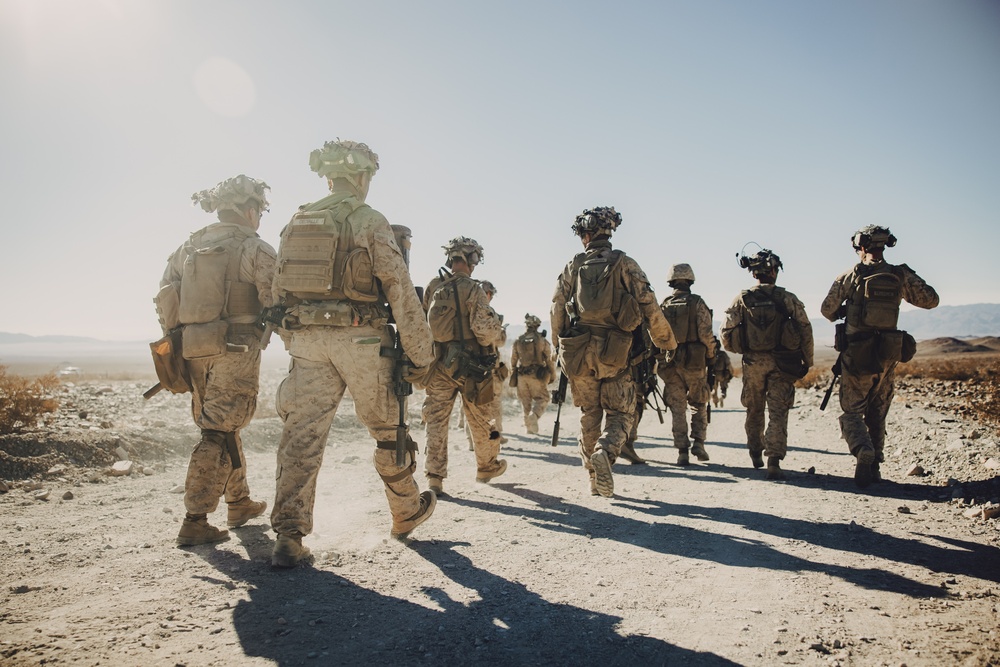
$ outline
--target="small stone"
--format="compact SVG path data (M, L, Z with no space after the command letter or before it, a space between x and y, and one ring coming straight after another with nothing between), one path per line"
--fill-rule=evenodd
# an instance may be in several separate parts
M909 476L920 476L924 475L924 469L918 464L914 464L907 470L906 475Z
M110 386L105 385L97 389L95 393L100 394L104 394L113 393L114 389Z
M67 490L62 496L63 501L64 500L71 500L74 498L74 494L70 491Z
M992 519L1000 516L1000 506L992 506L988 507L984 507L982 511L982 515L984 520Z
M967 438L973 440L981 438L981 432L975 429L971 429L966 435Z
M997 458L991 457L984 462L984 467L990 470L1000 470L1000 462Z
M853 520L851 520L848 525L847 527L848 531L854 532L855 531L859 530L859 527L857 523Z
M807 470L807 474L811 475L815 474L816 470L814 466L813 468L812 466Z
M162 510L163 513L168 514L172 514L173 512L173 510L171 508L167 507L163 507Z
M81 411L78 413L78 417L82 420L86 420L89 414L85 411Z
M897 508L897 512L901 514L912 514L912 512L908 506L900 506Z
M983 509L980 507L973 507L963 512L963 516L967 518L977 518L981 517L983 513Z
M67 469L65 465L56 465L51 467L46 473L48 475L60 475L64 473Z
M125 461L130 460L128 453L123 447L119 446L115 449L115 453L119 461Z
M843 648L844 645L840 639L835 639L833 643L833 648L838 649Z
M166 422L162 420L155 420L152 424L153 426L158 428L162 428L167 426Z
M966 442L962 439L956 439L947 445L947 451L960 451L966 447Z
M109 474L113 476L126 476L132 474L134 466L133 461L122 460L114 463L110 469Z
M47 500L50 494L49 490L41 489L43 490L38 490L32 493L32 497L36 500Z
M2 480L0 480L0 493L7 493L9 490L9 486Z
M176 485L170 489L168 493L179 494L183 494L185 490L185 486L183 485Z
M286 625L287 623L286 619L282 618L284 617L279 617L275 622L279 625Z

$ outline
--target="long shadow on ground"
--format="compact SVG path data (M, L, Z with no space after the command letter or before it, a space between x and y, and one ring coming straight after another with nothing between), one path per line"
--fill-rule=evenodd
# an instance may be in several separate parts
M232 619L244 654L271 659L276 665L328 664L457 665L538 665L599 664L608 666L646 664L693 664L723 667L737 664L714 654L687 650L647 636L622 636L614 631L622 618L543 599L523 586L483 569L459 551L463 543L411 541L410 547L449 578L478 594L478 599L468 602L453 600L443 590L427 585L421 587L433 609L406 600L372 591L332 572L307 566L275 571L267 565L272 544L262 525L239 531L250 552L250 561L233 552L199 548L197 554L221 573L220 584L232 586L228 579L243 579L251 599L237 603ZM420 581L413 581L407 589L420 587ZM379 577L375 568L365 576Z

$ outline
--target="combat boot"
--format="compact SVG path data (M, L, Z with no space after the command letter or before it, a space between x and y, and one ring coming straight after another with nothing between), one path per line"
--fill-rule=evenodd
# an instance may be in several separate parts
M709 456L704 446L704 442L698 441L694 441L694 443L690 450L692 455L693 453L700 462L709 461Z
M525 418L526 433L531 434L538 434L538 417L533 413L529 413Z
M405 520L398 522L394 520L391 531L391 537L400 541L405 540L414 529L429 518L433 513L436 506L437 498L434 492L430 491L425 491L420 494L420 506L416 514Z
M750 451L750 457L754 468L758 469L764 466L764 460L761 451Z
M880 463L877 459L874 463L873 461L871 468L872 472L872 483L877 483L883 481L880 471Z
M780 458L773 456L769 456L767 460L766 479L771 480L782 480L786 478L780 467Z
M634 443L628 442L622 446L619 456L627 461L631 464L638 465L646 464L646 461L638 455L634 447Z
M486 471L481 470L477 471L476 481L483 483L487 482L494 478L501 476L507 468L507 461L499 458L496 463L496 467L494 469Z
M445 492L443 484L443 478L433 475L427 475L428 484L428 488L438 496L446 496L449 495Z
M600 496L607 497L612 497L614 493L614 482L611 469L611 462L606 451L600 448L591 456L590 460L594 470L595 478L595 486Z
M689 452L688 448L683 448L678 450L678 455L676 464L680 466L686 466L690 464Z
M302 536L297 534L278 534L272 553L272 567L289 568L294 567L300 563L311 559L311 552L309 548L302 544Z
M198 515L186 514L176 541L179 546L192 546L226 541L230 538L228 530L215 528L208 523L206 515L202 514Z
M860 488L865 488L870 485L873 480L873 465L876 459L874 449L869 446L862 446L856 453L856 466L854 478L856 485Z
M596 482L596 478L592 470L591 472L590 470L589 479L590 492L592 496L598 496L600 495L598 491Z
M255 518L263 514L267 506L266 501L254 501L248 496L239 501L228 504L227 525L232 528L243 526L251 519Z

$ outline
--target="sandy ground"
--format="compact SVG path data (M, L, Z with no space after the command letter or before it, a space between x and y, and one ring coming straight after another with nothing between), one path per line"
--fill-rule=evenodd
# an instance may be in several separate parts
M749 465L736 380L725 408L713 410L707 463L678 468L667 425L647 412L637 450L650 461L645 467L616 463L614 498L592 497L577 453L578 411L564 408L560 446L549 445L554 408L542 420L543 436L525 436L513 400L506 407L508 473L488 485L476 484L473 458L462 432L452 428L449 497L405 545L388 539L389 520L381 484L371 464L372 445L346 400L331 435L319 487L316 532L305 540L317 556L314 566L279 572L268 565L274 536L264 516L233 532L230 542L182 549L173 544L184 509L176 487L183 484L187 454L197 437L183 395L140 399L144 381L80 381L65 391L62 410L45 427L106 450L121 446L135 461L136 472L123 478L104 475L108 463L67 467L10 486L0 497L0 663L101 665L519 664L530 665L999 665L1000 543L997 521L965 516L996 496L997 437L968 423L900 397L891 416L886 481L861 493L852 482L853 463L839 437L835 410L819 411L820 389L802 390L791 416L787 482L769 482ZM253 497L273 501L275 450L281 427L270 400L281 371L267 371L258 418L244 434ZM924 465L926 476L905 476L913 463ZM222 509L210 519L219 526L226 520Z

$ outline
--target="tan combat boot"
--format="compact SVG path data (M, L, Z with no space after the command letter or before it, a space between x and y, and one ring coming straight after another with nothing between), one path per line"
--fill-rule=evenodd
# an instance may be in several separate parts
M785 475L780 467L780 459L777 457L769 456L767 460L766 479L771 480L785 480Z
M287 568L293 567L312 558L310 549L302 544L302 535L296 535L278 534L272 553L272 567Z
M634 443L626 442L622 447L619 454L619 457L634 465L639 465L646 464L646 461L640 457L634 448Z
M428 475L427 478L428 484L428 488L438 496L447 496L448 494L444 491L443 478L433 475Z
M227 525L232 528L243 526L251 519L255 518L263 514L267 506L266 501L254 501L248 496L239 501L228 504Z
M593 471L590 471L589 478L590 492L592 496L598 496L600 495L597 488L595 475L594 475Z
M676 464L680 466L686 466L690 464L689 453L688 448L683 448L678 450L678 455Z
M529 413L525 418L526 432L529 434L538 434L538 417L533 413Z
M192 546L226 541L230 538L228 530L215 528L208 523L206 515L195 515L187 514L180 529L176 542L181 546Z
M604 497L612 497L614 493L614 482L611 467L611 462L606 451L600 448L591 456L590 460L594 471L596 488L599 494Z
M758 469L765 466L762 454L760 451L750 451L750 457L754 468Z
M699 441L695 441L691 448L690 452L696 456L699 461L710 461L709 456L704 446L704 442Z
M414 529L429 518L433 513L436 506L437 499L436 494L432 491L425 491L420 494L420 507L416 514L405 520L397 522L394 519L391 531L391 537L398 540L405 540Z
M507 468L507 462L503 459L498 459L496 462L496 466L491 470L481 470L477 471L476 481L479 482L484 483L502 475Z
M874 478L874 475L872 467L876 460L876 456L873 448L869 446L864 446L857 451L856 456L857 460L854 478L856 485L860 488L865 488L871 484Z

